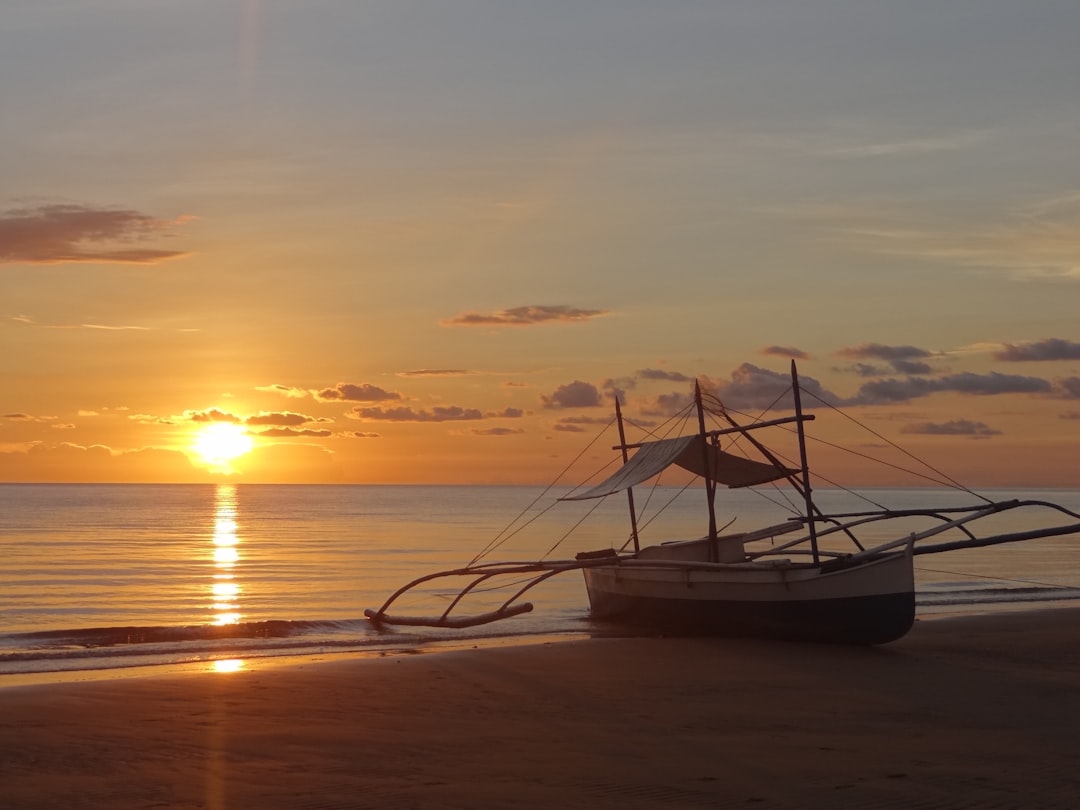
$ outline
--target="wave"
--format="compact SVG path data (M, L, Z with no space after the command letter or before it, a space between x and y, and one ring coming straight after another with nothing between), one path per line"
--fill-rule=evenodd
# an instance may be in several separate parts
M459 630L436 630L428 628L377 628L365 619L333 620L269 620L220 625L157 626L111 626L0 634L0 675L93 670L206 661L224 658L263 658L347 652L414 652L431 643L587 633L596 631L583 611L554 610L551 616ZM929 612L956 608L992 610L1032 603L1080 601L1080 588L1040 586L983 586L954 581L919 588L916 595L916 608Z
M916 607L953 606L973 606L1012 603L1064 601L1080 600L1080 588L1049 586L1015 586L1011 587L993 586L968 586L964 584L953 584L952 587L940 590L936 588L918 591L916 595Z
M119 645L170 643L189 641L232 639L255 639L286 638L302 633L321 632L353 631L366 624L366 620L358 619L354 621L296 621L274 620L216 625L164 626L126 626L54 630L7 634L0 638L0 644L47 649L65 646L87 648L107 647Z
M557 616L553 621L450 630L423 628L376 628L367 619L343 620L275 620L222 625L162 626L121 626L0 634L0 675L99 670L208 661L225 658L250 659L352 652L414 652L431 643L475 641L490 639L577 634L585 631L585 619L559 620Z

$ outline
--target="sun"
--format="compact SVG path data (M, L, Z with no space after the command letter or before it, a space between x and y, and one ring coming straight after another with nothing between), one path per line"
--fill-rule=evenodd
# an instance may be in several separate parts
M249 452L253 446L252 438L243 427L232 423L216 422L201 429L194 440L193 449L205 463L215 467L227 467L229 462Z

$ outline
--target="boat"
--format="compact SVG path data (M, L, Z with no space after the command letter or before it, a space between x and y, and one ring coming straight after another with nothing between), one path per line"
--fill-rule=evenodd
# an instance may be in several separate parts
M818 505L808 460L806 424L816 417L804 410L797 369L793 360L789 393L794 413L777 419L740 421L717 397L705 395L695 380L690 422L695 429L629 444L619 401L614 404L622 466L600 483L561 495L560 502L602 499L624 492L629 510L630 538L620 546L582 552L571 558L516 562L480 562L481 554L465 566L422 576L398 589L379 608L364 611L373 624L464 628L509 618L534 610L522 596L553 576L580 570L584 578L592 620L635 633L765 638L792 641L877 645L903 638L915 622L915 556L1080 533L1080 522L1050 523L1019 531L984 531L992 517L1008 512L1048 510L1064 521L1080 521L1080 514L1046 500L991 500L964 488L976 501L962 506L827 512ZM707 529L703 536L642 546L633 492L671 467L684 470L703 482ZM787 487L800 513L784 521L740 532L728 532L731 523L718 528L716 497L719 488ZM439 616L411 616L388 612L401 596L442 579L466 580ZM469 595L487 591L498 581L510 583L512 594L492 610L462 615L459 609ZM798 458L790 463L759 439L765 430L795 432ZM734 452L734 445L750 446L758 458ZM861 539L867 532L877 539L872 545ZM706 416L720 426L709 428Z

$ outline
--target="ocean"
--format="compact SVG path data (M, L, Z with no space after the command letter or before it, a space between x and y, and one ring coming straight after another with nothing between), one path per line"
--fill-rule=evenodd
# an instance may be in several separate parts
M534 612L470 629L375 628L364 617L364 608L378 608L400 585L434 571L464 566L489 545L497 545L484 561L573 557L576 552L623 545L629 534L624 497L552 506L554 494L537 488L504 486L62 485L0 484L0 686L8 675L98 671L125 667L229 662L284 656L419 650L445 644L464 645L610 633L610 629L590 621L582 578L576 571L556 576L528 593ZM1063 537L916 558L917 610L920 616L1040 607L1080 601L1080 537ZM652 523L652 516L679 490L637 491L644 543L703 535L701 491L684 492ZM731 490L717 498L720 525L739 513L733 532L786 518L785 508L748 490ZM875 502L895 507L971 505L977 500L966 493L934 489L867 490ZM457 592L438 579L397 601L391 613L438 615ZM1058 491L983 491L986 497L1045 499L1080 512L1080 492ZM490 609L514 593L479 588L464 613ZM820 490L817 501L828 510L866 508L841 491ZM1031 527L1010 514L994 530L1015 531ZM1075 522L1043 511L1038 517L1050 523ZM566 531L588 514L589 521L567 538Z

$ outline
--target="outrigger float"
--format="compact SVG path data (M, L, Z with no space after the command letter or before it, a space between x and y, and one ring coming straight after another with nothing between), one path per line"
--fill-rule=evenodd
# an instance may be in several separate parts
M422 576L394 592L379 609L364 612L374 624L466 628L532 612L533 604L519 600L528 592L551 577L571 571L582 571L593 618L648 633L758 637L789 640L874 645L893 641L907 634L915 619L914 556L1080 533L1080 522L1003 533L979 534L979 521L1014 510L1043 510L1080 521L1080 514L1043 499L992 501L965 490L981 502L959 507L824 513L815 502L807 456L804 424L816 418L804 412L795 362L791 365L793 416L740 425L715 397L706 398L695 382L696 432L632 444L626 442L624 422L618 402L615 407L623 465L602 483L558 499L564 501L604 498L619 492L627 492L632 550L605 549L578 554L575 559L481 563ZM633 489L674 465L703 478L709 530L703 537L641 547ZM801 514L784 522L744 532L724 534L717 530L716 489L774 485L788 483L801 503ZM400 596L437 579L469 579L439 616L420 617L395 615L388 612ZM757 438L757 431L794 424L798 441L799 462L789 467ZM497 609L467 616L455 613L467 597L502 581L516 589ZM909 524L913 518L928 526L867 547L857 536L869 528L880 538L883 523ZM721 440L745 439L763 459L750 459L721 449ZM723 420L727 427L706 429L706 415ZM836 551L831 541L840 539L847 548Z

